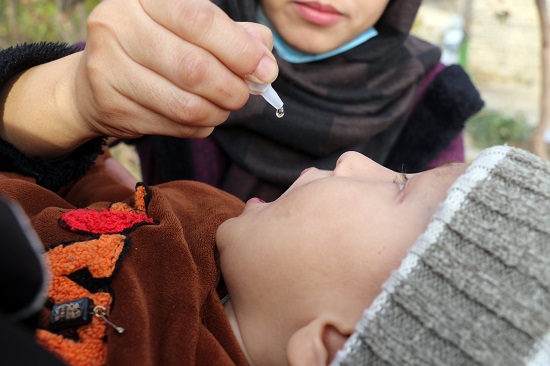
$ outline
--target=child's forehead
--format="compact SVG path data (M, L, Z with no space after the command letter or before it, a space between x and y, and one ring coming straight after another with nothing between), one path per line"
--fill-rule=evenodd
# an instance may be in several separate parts
M450 162L445 162L433 169L434 174L438 176L445 176L451 174L456 174L457 170L459 172L463 172L467 165L466 163Z

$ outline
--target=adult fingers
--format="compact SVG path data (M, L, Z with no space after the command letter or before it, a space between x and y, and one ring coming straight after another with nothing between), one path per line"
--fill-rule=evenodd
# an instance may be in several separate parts
M165 134L180 137L183 127L173 131L166 131L167 124L159 122L148 126L144 125L144 121L152 122L152 116L168 120L180 125L190 127L214 127L221 123L227 118L229 111L220 107L209 100L193 93L178 87L157 73L137 63L125 56L124 52L112 44L104 43L97 48L92 42L85 50L80 66L86 70L80 74L85 75L85 80L81 83L84 90L89 89L89 95L81 93L84 110L90 111L93 120L105 124L105 128L119 129L113 136L128 137L132 134L138 135L145 134ZM124 124L125 120L133 121L131 125ZM101 125L96 127L101 130Z
M248 90L242 78L236 75L222 63L219 59L204 49L187 40L180 38L163 26L157 23L146 14L136 0L116 0L101 4L89 18L89 43L100 52L108 47L106 43L111 43L113 48L119 48L122 52L121 58L127 58L162 77L179 88L202 97L227 110L234 110L240 108L246 101L248 97ZM107 59L112 56L107 54L103 59ZM124 10L125 16L120 17Z
M230 110L240 108L248 97L248 90L243 81L223 67L217 66L231 78L226 84L236 83L237 87L233 86L233 93L226 92L191 74L187 80L197 80L196 85L183 82L178 83L154 66L161 65L167 70L178 69L170 63L170 56L162 57L171 49L159 49L165 53L147 54L148 50L153 49L156 44L165 44L154 37L140 39L134 35L133 43L142 44L141 54L138 50L133 50L134 54L128 52L127 40L132 38L127 36L136 25L136 21L149 19L140 18L140 8L132 8L138 1L118 0L106 0L99 5L89 18L89 32L86 49L80 65L78 98L81 114L94 130L102 134L120 137L134 137L144 134L159 134L183 137L203 137L211 133L211 128L223 122L227 117ZM174 39L174 34L157 25L151 29L151 33ZM180 42L187 45L190 55L205 55L205 51L191 44ZM168 63L136 62L136 54L146 60L161 59ZM214 72L208 74L206 80L221 80ZM213 61L213 65L222 65L208 53L205 58ZM119 7L122 4L129 4L125 14Z
M144 10L155 22L163 25L177 36L206 50L220 60L223 64L237 75L253 82L262 83L271 83L277 75L277 68L275 60L268 47L257 39L253 37L243 27L232 20L220 9L208 0L166 0L164 6L159 6L158 0L140 0Z
M269 28L260 24L251 22L238 22L250 35L265 45L269 50L273 50L273 34Z

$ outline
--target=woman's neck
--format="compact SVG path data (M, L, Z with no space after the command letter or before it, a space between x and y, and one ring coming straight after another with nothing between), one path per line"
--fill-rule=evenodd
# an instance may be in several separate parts
M265 15L260 5L256 11L256 16L259 23L269 28L272 32L274 40L274 48L282 59L290 63L305 63L323 60L345 52L354 48L366 42L379 34L374 27L371 27L350 41L330 51L318 54L312 54L303 52L291 46L280 36L275 28L271 24Z

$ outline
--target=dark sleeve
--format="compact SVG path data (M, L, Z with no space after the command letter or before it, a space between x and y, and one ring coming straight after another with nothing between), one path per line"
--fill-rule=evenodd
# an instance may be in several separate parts
M16 172L36 178L38 184L48 189L55 190L83 175L100 153L105 140L100 136L82 145L70 153L60 158L49 160L28 158L20 152L12 145L6 141L0 139L0 171ZM9 80L21 72L35 66L49 62L69 55L78 52L81 48L60 43L22 44L0 51L0 88L4 87Z

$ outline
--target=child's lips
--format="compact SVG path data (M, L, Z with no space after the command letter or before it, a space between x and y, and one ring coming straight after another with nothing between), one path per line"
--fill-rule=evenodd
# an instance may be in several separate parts
M260 198L254 197L246 201L245 208L246 209L262 206L266 204L266 202Z
M319 25L331 25L337 23L344 15L331 5L313 1L310 2L295 2L294 5L298 14L305 20L312 23Z
M250 204L248 203L253 204L259 204L266 203L265 201L257 197L252 197L254 198L251 198L245 203Z
M308 171L312 169L312 167L310 167L305 169L300 173L300 177L303 175Z
M249 211L267 204L265 201L259 198L255 197L251 198L246 201L245 207L243 211L243 214L249 212Z

